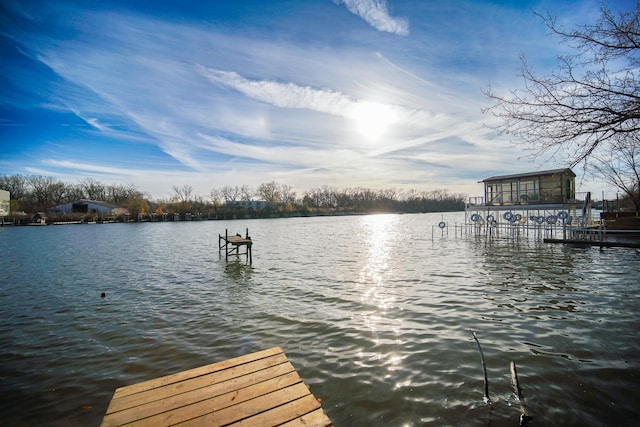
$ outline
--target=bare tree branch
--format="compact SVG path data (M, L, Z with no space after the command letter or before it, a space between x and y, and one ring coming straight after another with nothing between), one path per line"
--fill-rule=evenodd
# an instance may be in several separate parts
M559 57L557 67L550 75L539 76L527 62L525 57L521 56L521 75L524 80L524 89L510 91L510 95L500 95L489 89L485 94L496 102L486 111L503 120L496 128L499 132L523 141L531 151L534 158L549 151L557 155L562 151L570 164L575 165L587 159L602 145L613 144L619 134L637 134L640 129L640 86L636 75L640 72L640 8L615 16L603 6L600 20L594 25L582 26L573 31L567 31L558 26L554 18L540 15L552 33L574 48L574 54Z

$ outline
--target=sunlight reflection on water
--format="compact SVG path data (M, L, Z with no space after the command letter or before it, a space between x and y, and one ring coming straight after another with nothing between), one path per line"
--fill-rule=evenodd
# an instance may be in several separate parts
M516 360L528 403L538 425L576 425L587 419L589 425L633 425L640 392L639 297L636 291L640 254L633 250L577 248L542 244L534 241L460 236L453 228L463 218L460 214L390 215L221 222L147 224L0 229L0 245L7 267L0 272L0 360L0 405L9 425L98 425L114 388L273 346L281 346L337 426L458 425L514 425L518 412L509 380L509 360ZM254 241L253 266L234 258L227 263L217 255L217 233L243 231L247 226ZM483 381L478 351L469 332L476 329L485 354L494 407L490 411L483 402ZM448 225L443 231L436 226L443 219Z

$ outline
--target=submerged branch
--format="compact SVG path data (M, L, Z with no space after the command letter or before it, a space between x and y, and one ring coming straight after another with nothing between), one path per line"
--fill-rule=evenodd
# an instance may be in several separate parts
M471 331L473 337L476 342L478 348L480 353L481 360L484 376L484 395L485 403L491 405L491 401L489 395L489 388L487 372L485 361L482 349L476 334L475 331Z

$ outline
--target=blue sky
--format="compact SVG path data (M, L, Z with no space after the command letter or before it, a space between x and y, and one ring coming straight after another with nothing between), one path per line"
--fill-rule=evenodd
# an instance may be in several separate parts
M553 38L533 11L550 13L567 26L596 22L601 0L565 1L318 0L264 1L19 1L0 0L0 145L0 173L53 176L69 183L89 177L105 183L132 183L155 198L169 198L173 186L192 185L195 195L207 197L212 189L228 185L256 186L273 181L291 186L299 193L319 186L443 190L475 196L483 192L478 181L488 176L568 166L551 158L529 159L525 147L498 135L488 127L494 119L481 111L491 103L482 92L490 86L500 94L523 86L518 70L521 52L539 73L548 72L566 47ZM604 185L586 180L577 190L600 192ZM636 4L631 0L606 2L613 10Z

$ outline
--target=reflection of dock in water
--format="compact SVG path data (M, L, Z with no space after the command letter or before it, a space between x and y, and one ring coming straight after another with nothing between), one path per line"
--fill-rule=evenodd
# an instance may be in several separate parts
M225 236L219 235L219 252L222 253L223 248L225 252L225 258L227 261L230 255L246 255L248 262L252 263L252 241L248 233L248 228L244 238L241 234L229 235L227 229L225 229ZM244 252L240 252L242 247L244 247Z

